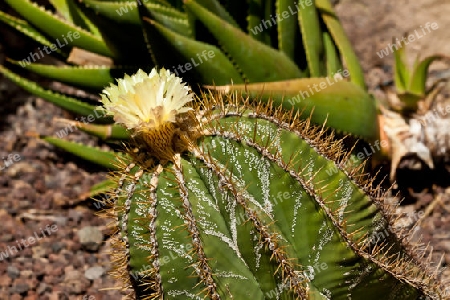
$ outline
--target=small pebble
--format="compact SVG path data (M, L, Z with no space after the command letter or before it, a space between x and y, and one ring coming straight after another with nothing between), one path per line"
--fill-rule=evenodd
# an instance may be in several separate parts
M77 270L73 270L66 273L62 285L68 293L80 294L84 291L90 286L90 282L78 271Z
M92 226L87 226L85 227L84 227L80 230L78 232L79 239L81 244L86 250L93 251L97 251L100 247L103 241L103 235L101 231L96 227Z
M20 276L20 272L18 268L12 265L10 265L9 267L8 265L7 271L7 275L8 273L9 277L14 279L19 277Z
M90 268L85 271L85 276L87 279L94 280L99 278L105 273L105 269L103 267L97 266L95 266Z
M23 294L27 292L30 288L29 284L22 280L18 281L19 280L15 280L11 288L10 289L11 294Z

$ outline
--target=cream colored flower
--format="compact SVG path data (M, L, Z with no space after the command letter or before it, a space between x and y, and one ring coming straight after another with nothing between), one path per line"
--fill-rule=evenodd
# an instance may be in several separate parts
M193 95L190 91L190 88L177 77L167 69L161 69L159 73L154 69L148 74L141 70L131 76L127 75L122 79L117 79L117 85L112 84L103 90L102 99L102 103L108 114L113 114L116 122L125 125L128 129L143 130L157 128L167 122L175 122L177 114L185 113L193 108L183 106L193 100Z

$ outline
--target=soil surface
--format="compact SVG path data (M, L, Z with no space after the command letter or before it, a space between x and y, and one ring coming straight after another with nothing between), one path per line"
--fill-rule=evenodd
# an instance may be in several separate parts
M97 203L85 196L91 186L105 178L106 174L36 138L36 134L55 136L64 126L55 122L54 118L71 116L55 106L28 94L0 76L0 168L5 165L4 160L12 159L12 163L0 171L0 219L2 231L0 235L0 299L87 299L91 300L108 299L122 299L122 294L107 273L110 267L108 252L110 234L106 227L107 221L95 215L100 208ZM436 22L440 28L430 32L411 44L411 58L417 53L428 55L435 53L450 54L450 18L450 2L443 0L392 1L388 0L344 0L337 3L336 9L362 62L371 91L382 98L381 87L392 85L393 54L381 58L377 53L391 43L393 37L402 37L405 32L412 32L429 22ZM405 169L398 172L400 196L407 198L407 202L398 209L406 228L414 228L413 232L434 249L432 259L437 265L444 267L450 264L450 189L440 172L420 169L416 170ZM0 64L4 63L6 52L12 49L25 49L29 46L0 29ZM94 145L99 145L97 140L77 131L68 134L67 139ZM444 76L449 66L443 63L434 65L431 80ZM450 279L450 273L447 269L443 274L444 278ZM390 171L383 169L386 174Z

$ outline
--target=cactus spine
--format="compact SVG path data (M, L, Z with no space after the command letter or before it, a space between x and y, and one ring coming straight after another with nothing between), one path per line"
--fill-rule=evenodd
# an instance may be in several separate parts
M346 170L348 155L343 150L341 141L337 141L322 128L313 126L307 121L300 121L292 111L288 113L269 104L254 103L236 95L227 96L212 94L202 95L197 104L189 105L193 109L168 110L173 116L164 113L163 102L176 99L170 95L174 85L166 84L164 93L160 91L164 101L149 109L157 120L171 119L160 126L149 125L148 118L131 128L134 133L134 147L128 152L134 163L124 164L123 171L115 175L119 187L113 192L116 202L106 215L115 218L116 233L113 239L114 276L122 280L125 288L133 288L138 299L378 299L442 299L443 291L436 274L432 274L418 256L394 231L388 209L379 190L366 178L359 177L359 170ZM144 79L136 90L132 101L138 102L140 86L151 80ZM338 172L330 176L325 170L338 166ZM131 112L122 106L117 112L126 114ZM116 108L111 100L112 111Z

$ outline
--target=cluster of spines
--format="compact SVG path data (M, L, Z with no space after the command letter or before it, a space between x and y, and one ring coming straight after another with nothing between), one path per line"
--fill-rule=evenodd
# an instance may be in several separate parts
M128 292L126 299L134 299L134 294L129 292L132 288L131 277L128 270L129 262L128 248L126 243L122 238L121 230L118 216L125 213L125 207L119 204L118 200L121 195L121 191L126 181L130 179L130 174L131 170L134 166L134 164L127 164L123 161L118 161L119 170L123 168L122 172L111 173L109 177L117 182L117 188L111 191L103 201L106 208L99 213L100 216L113 221L108 224L111 229L111 249L110 254L112 267L110 274L113 278L121 282L120 290ZM110 199L114 199L111 201L106 201Z

